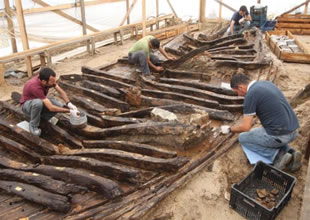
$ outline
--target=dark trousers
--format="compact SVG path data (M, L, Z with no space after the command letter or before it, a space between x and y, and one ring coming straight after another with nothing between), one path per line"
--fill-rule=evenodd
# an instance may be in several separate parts
M138 65L139 69L141 70L144 75L147 75L151 74L149 66L147 62L147 57L144 51L138 51L134 53L129 53L128 56L128 60L130 64L133 64ZM150 60L154 65L158 65L159 63L159 58L155 55L151 53L150 56Z
M47 120L51 119L52 117L56 115L56 112L50 112L44 105L42 100L40 99L32 99L34 100L29 100L24 103L22 107L22 110L25 115L29 118L30 118L29 123L33 128L38 128L40 124L41 118L43 118ZM49 98L53 105L55 105L59 107L61 107L64 105L52 98Z

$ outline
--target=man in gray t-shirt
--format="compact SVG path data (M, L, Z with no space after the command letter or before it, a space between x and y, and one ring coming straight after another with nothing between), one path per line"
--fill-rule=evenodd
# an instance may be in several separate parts
M297 137L299 125L297 117L293 110L282 93L276 85L268 81L251 81L245 74L237 74L231 78L231 88L238 93L239 96L245 96L243 110L244 116L241 124L235 125L231 127L227 126L221 126L222 133L236 132L240 132L239 141L245 152L251 152L258 155L258 158L262 158L267 162L273 163L278 169L286 169L289 171L293 172L297 170L301 167L301 156L300 152L293 150L288 144ZM260 120L262 127L256 128L252 128L254 116L257 116Z

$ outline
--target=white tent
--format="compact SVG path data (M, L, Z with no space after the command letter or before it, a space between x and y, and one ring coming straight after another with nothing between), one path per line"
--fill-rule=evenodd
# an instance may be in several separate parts
M24 15L25 22L27 33L29 37L29 47L34 48L42 46L50 42L62 40L80 36L83 34L81 25L73 22L63 17L58 15L51 11L46 12L34 13ZM114 27L119 26L126 12L126 0L98 4L85 7L86 19L87 24L101 31ZM198 20L200 0L170 0L177 15L184 20ZM303 0L284 0L280 1L276 0L265 1L263 0L261 5L267 5L268 15L275 16L280 14L305 1ZM2 57L11 53L11 48L6 18L4 16L0 18L0 53ZM206 0L206 18L218 18L219 14L219 4L213 0ZM132 23L141 21L142 17L142 7L141 0L137 1L130 15L130 22ZM257 0L250 0L228 1L223 0L223 2L228 4L237 11L241 5L245 5L249 8L257 4ZM146 0L146 17L151 18L156 16L156 0ZM19 28L16 16L12 16L17 42L18 51L22 51L22 45L19 36ZM81 20L81 11L79 6L74 8L66 9L62 11L77 19ZM170 14L171 10L166 0L159 0L159 14ZM80 2L73 0L45 0L44 2L52 6ZM31 9L43 7L41 5L31 0L22 0L23 9ZM222 9L222 18L229 20L233 12L223 6ZM4 1L0 1L0 10L4 12ZM10 5L13 9L15 6L15 0L9 0ZM296 11L303 11L303 6ZM94 0L85 0L85 2L90 2ZM88 29L86 33L92 33ZM131 4L133 0L128 1Z

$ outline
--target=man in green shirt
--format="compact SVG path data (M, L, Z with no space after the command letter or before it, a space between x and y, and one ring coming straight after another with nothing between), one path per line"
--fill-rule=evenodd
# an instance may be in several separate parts
M150 69L150 67L155 70L159 72L164 71L163 67L159 66L159 58L155 55L151 53L152 48L153 49L159 49L160 52L169 60L173 60L176 58L173 56L171 56L166 53L162 47L160 47L160 41L156 38L153 36L149 35L144 37L135 43L129 51L128 55L128 59L129 63L138 65L140 69L144 75L149 75L151 74Z

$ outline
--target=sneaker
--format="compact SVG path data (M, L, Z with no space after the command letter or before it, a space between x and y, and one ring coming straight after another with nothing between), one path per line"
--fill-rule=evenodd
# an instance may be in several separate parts
M299 151L295 151L295 153L294 151L292 155L293 159L292 160L287 167L287 170L290 172L294 172L300 169L302 165L301 161L302 157L301 159L302 156L300 152Z
M292 161L293 157L292 154L288 153L285 153L284 155L278 158L275 162L273 166L281 170L284 170L288 164Z
M30 132L31 133L36 136L40 136L41 134L41 129L36 127L34 127L29 124L29 128Z
M135 71L138 73L142 73L142 71L138 68L137 67Z

